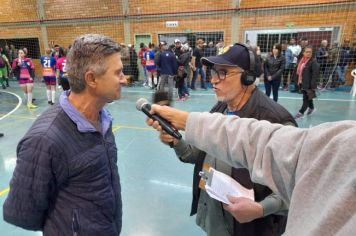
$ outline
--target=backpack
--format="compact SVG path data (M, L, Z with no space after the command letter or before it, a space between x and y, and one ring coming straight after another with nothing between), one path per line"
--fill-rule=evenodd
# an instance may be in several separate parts
M0 55L0 68L4 68L6 64L5 65L5 61L2 55Z

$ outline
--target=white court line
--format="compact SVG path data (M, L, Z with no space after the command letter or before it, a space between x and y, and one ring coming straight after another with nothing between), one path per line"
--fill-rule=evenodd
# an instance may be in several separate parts
M171 187L176 189L180 189L181 190L190 192L192 188L189 186L182 185L168 182L164 182L159 180L150 179L149 182L155 184Z
M344 102L356 102L356 99L340 99L322 98L318 98L318 97L313 100L318 101L327 101ZM143 91L135 90L131 90L129 91L123 91L126 93L146 93L151 94L155 92L153 91ZM215 96L215 94L211 93L196 93L194 92L189 95L193 96L191 95L204 96ZM293 100L302 100L302 97L290 97L278 96L278 98Z
M18 98L19 102L15 108L13 110L1 117L0 116L0 120L1 120L12 114L14 112L21 106L22 102L22 100L20 96L14 93L6 91L0 91L6 93L13 95Z

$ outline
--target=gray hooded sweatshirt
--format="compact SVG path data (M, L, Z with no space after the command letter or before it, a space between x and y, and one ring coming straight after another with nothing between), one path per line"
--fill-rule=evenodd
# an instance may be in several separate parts
M229 164L236 168L241 167L247 168L250 172L252 181L268 186L272 191L281 196L289 208L288 220L285 235L311 235L315 236L338 235L356 235L356 121L344 121L332 123L327 123L308 129L303 129L251 119L241 118L234 116L226 116L216 113L190 113L187 121L185 137L187 142Z

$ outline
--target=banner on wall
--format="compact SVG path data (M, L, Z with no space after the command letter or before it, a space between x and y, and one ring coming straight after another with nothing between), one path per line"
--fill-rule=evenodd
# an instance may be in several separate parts
M173 27L178 27L178 21L166 21L166 27L172 28Z

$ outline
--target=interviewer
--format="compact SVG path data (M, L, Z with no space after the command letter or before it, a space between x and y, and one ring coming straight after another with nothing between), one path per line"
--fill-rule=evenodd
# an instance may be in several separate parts
M342 121L322 124L309 129L303 129L246 118L242 118L214 113L190 113L165 106L152 105L151 112L160 114L164 118L171 122L177 129L185 130L185 141L235 167L243 167L249 170L252 181L265 185L281 196L289 207L288 220L285 235L354 235L356 231L356 147L356 121ZM158 123L148 119L146 123L160 131L160 127Z

